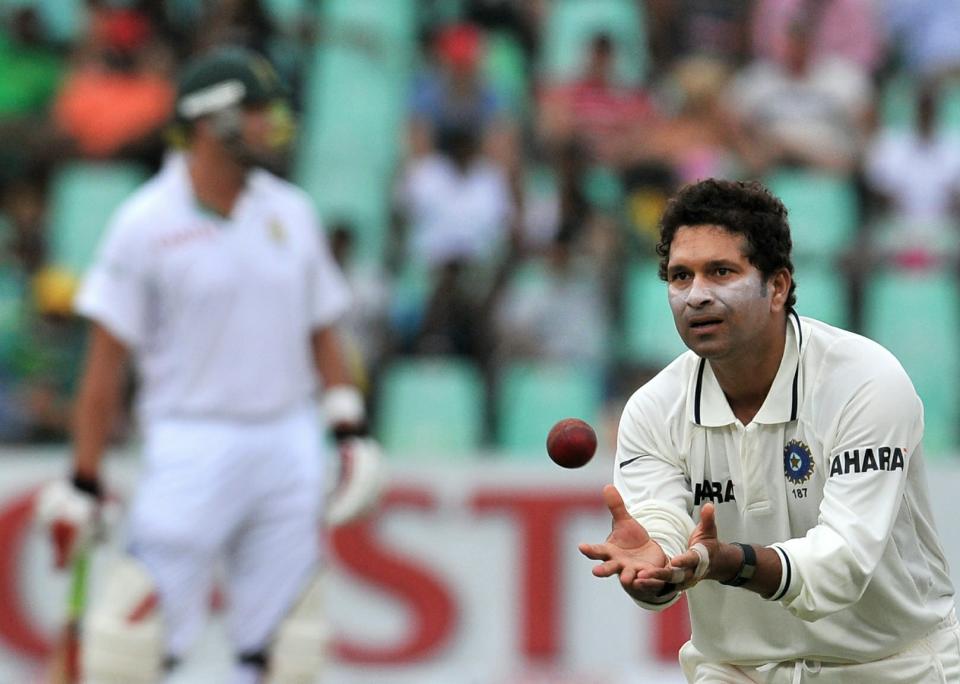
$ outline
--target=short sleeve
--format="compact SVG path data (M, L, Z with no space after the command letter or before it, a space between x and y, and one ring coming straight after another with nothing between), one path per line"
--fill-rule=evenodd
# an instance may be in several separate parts
M75 309L77 313L98 323L130 348L140 347L145 341L147 329L147 305L150 276L149 244L139 225L121 211L115 215L98 250L93 264L86 273L75 301Z

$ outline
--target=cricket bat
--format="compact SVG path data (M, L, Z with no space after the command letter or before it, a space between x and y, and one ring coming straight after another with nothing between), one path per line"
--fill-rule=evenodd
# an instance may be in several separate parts
M44 680L45 684L80 684L80 632L81 622L87 599L87 582L91 551L90 547L79 550L71 565L71 574L66 603L65 623L58 638Z

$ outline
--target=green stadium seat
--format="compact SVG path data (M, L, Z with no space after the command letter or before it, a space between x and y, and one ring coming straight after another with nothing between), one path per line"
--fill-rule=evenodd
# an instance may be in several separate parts
M332 0L324 5L324 40L319 43L307 65L301 133L294 172L295 180L313 197L323 217L349 220L358 231L357 255L361 260L379 262L383 259L388 223L388 198L400 147L401 129L406 119L408 86L414 50L415 5L411 0Z
M448 460L474 456L480 448L483 436L485 391L481 375L476 366L463 360L438 357L398 360L388 366L383 373L376 423L376 434L389 454L411 459Z
M795 280L797 284L797 312L802 316L807 316L838 327L846 328L849 324L847 284L842 273L821 264L796 264Z
M582 72L590 41L595 34L604 32L610 35L616 47L615 75L618 81L628 85L642 83L649 67L645 13L642 4L629 0L554 0L551 4L544 37L542 72L549 81L569 80L578 76Z
M599 370L594 367L544 362L510 364L502 372L496 394L497 436L499 448L509 457L540 458L544 454L546 436L552 426L561 418L576 417L594 424L599 416L602 398L602 378Z
M668 302L666 284L658 278L658 262L651 260L630 264L626 272L623 333L624 337L621 348L626 360L665 366L687 349L678 334Z
M858 226L858 202L855 187L849 179L817 171L785 169L773 172L765 181L774 194L782 199L788 210L795 258L811 257L816 258L833 257L848 247L855 236Z
M91 263L101 236L115 210L147 177L147 171L140 166L121 162L74 162L62 167L54 177L51 190L50 244L50 264L64 269L79 277Z
M956 281L949 273L936 271L888 271L876 275L867 287L864 316L865 333L891 351L900 361L910 376L924 404L926 431L924 441L926 452L936 455L955 453L958 445L957 423L960 406L960 357L957 353L957 342L960 335L960 299Z

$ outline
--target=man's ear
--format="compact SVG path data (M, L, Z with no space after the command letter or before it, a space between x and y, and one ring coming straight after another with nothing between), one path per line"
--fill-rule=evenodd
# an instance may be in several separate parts
M771 276L768 282L771 289L771 311L778 312L785 309L793 281L792 276L787 268L781 268Z

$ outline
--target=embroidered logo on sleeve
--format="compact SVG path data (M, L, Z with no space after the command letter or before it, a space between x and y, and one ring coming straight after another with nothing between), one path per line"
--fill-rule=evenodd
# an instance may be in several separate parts
M906 450L898 447L881 446L877 448L852 449L836 454L833 458L831 463L830 476L873 471L892 471L904 469Z
M810 479L814 471L814 463L809 446L799 440L791 440L784 446L784 472L787 480L796 485L803 484Z

